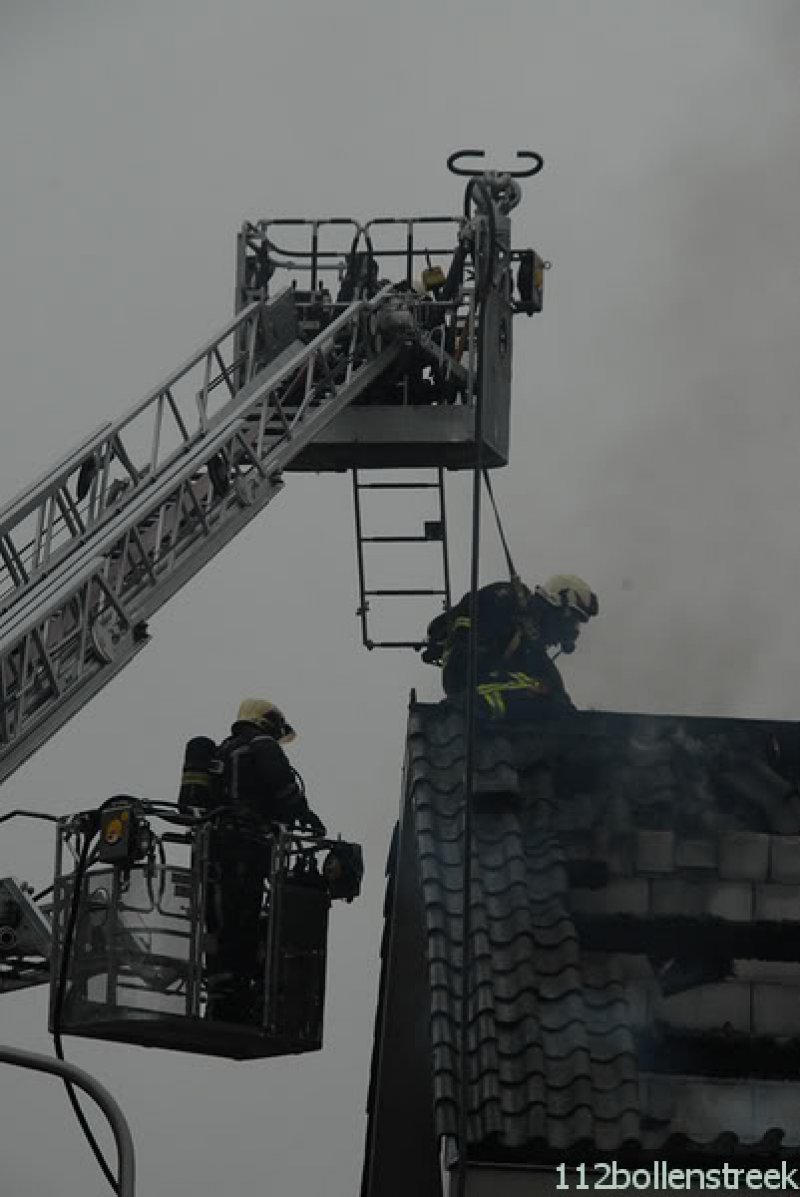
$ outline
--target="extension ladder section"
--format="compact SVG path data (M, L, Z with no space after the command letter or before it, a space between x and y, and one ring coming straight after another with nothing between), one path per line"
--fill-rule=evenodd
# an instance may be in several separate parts
M369 631L370 600L374 598L440 597L444 609L451 604L449 560L445 497L444 469L440 467L435 471L436 480L361 482L359 470L352 470L359 591L359 606L356 613L361 620L362 642L367 649L382 648L421 648L424 643L423 639L373 639ZM365 545L397 545L401 544L438 545L442 581L440 586L431 588L405 587L388 587L370 588L367 583L367 557ZM362 491L397 492L404 495L414 491L437 491L438 508L434 519L423 521L422 533L403 534L364 535Z
M369 334L370 317L383 301L382 295L352 303L307 345L299 339L292 292L248 306L184 365L117 422L105 425L0 513L0 781L7 777L133 658L149 639L146 621L282 489L281 472L328 423L395 361L400 347L388 340L378 349Z

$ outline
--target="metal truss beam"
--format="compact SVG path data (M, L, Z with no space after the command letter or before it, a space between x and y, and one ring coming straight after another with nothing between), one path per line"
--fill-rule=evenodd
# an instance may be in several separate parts
M228 386L235 363L220 371L221 342L241 331L241 321L251 321L252 337L269 324L271 304L251 308L118 423L105 427L0 514L0 549L4 563L5 606L0 615L0 782L6 778L134 657L149 639L145 622L282 489L281 472L330 421L397 360L401 344L388 342L376 348L369 332L370 316L383 301L380 297L352 304L307 346L295 340L232 395ZM192 423L176 398L177 383L197 366L202 376ZM211 393L223 374L225 403L212 412ZM124 473L118 496L110 496L112 460ZM134 453L129 432L138 421L146 432ZM168 416L180 443L169 450L164 434ZM82 499L72 495L83 470ZM32 520L34 539L25 537ZM93 459L97 470L83 464Z

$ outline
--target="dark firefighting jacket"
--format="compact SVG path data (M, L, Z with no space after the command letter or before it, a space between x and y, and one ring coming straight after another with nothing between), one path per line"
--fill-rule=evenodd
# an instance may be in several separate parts
M477 689L485 712L498 718L507 713L509 705L517 706L522 701L535 700L538 713L558 713L574 710L559 671L548 655L541 637L538 614L530 592L525 592L521 599L510 582L489 584L478 591ZM446 695L456 697L467 690L468 650L470 627L470 597L467 593L456 606L432 622L428 629L429 643L427 659L440 662L443 670L443 685Z
M234 814L249 815L262 820L288 823L305 822L311 815L296 773L277 740L251 722L235 722L230 735L219 747L218 756L222 766L222 785L226 804Z

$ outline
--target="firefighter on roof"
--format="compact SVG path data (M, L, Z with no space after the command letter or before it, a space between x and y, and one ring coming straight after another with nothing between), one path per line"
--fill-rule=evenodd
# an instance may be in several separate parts
M575 575L556 575L532 591L516 576L509 581L487 585L478 591L477 689L480 701L478 711L480 718L528 718L541 714L559 714L574 709L559 672L546 650L553 646L568 654L574 651L582 624L598 613L598 599L586 582ZM463 699L468 683L468 651L470 627L470 596L468 592L457 605L430 622L423 661L442 666L444 694L455 700Z

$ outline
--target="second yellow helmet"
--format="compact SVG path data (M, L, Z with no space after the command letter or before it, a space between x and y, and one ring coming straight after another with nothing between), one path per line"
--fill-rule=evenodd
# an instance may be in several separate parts
M240 703L237 715L237 721L251 722L275 734L279 742L288 743L296 739L296 733L288 722L280 709L274 704L266 700L247 698Z

